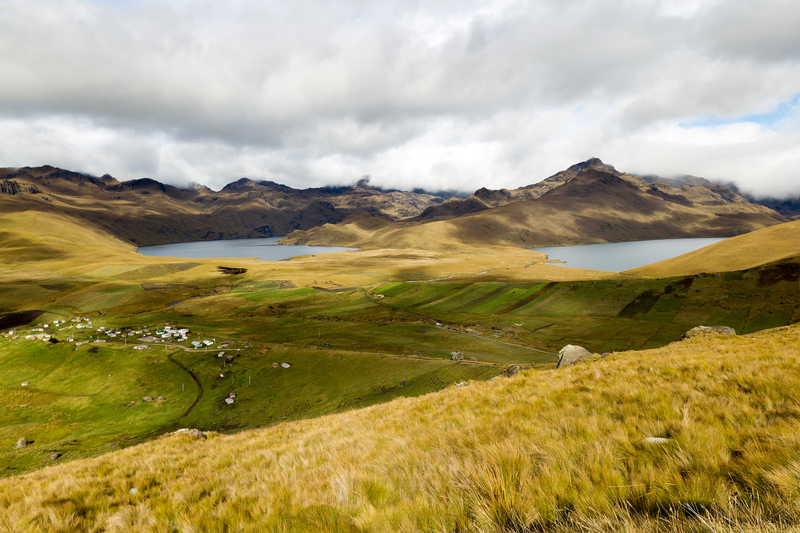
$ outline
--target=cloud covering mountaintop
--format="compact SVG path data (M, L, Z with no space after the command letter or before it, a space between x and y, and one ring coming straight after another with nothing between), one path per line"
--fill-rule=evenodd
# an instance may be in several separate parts
M787 0L574 1L355 1L59 0L0 0L0 166L51 165L124 179L146 176L178 185L197 181L216 189L243 176L301 187L353 183L366 174L383 187L474 190L482 186L512 188L538 181L578 161L596 156L629 173L689 174L734 182L743 189L761 195L800 194L800 4Z

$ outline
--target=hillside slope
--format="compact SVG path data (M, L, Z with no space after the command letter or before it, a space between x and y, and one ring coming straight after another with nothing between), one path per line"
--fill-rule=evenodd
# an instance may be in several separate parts
M702 337L650 351L618 353L604 359L561 370L529 371L510 379L472 384L417 398L400 399L380 406L226 436L175 435L93 459L49 467L33 473L0 480L5 531L302 531L390 532L585 531L697 531L796 531L800 522L800 440L795 429L800 413L796 392L800 386L800 327L793 326L740 337Z
M743 270L800 255L800 220L773 226L725 240L680 256L626 271L625 274L661 277L692 275L702 273L726 272Z
M746 202L709 202L644 191L631 182L605 170L590 168L536 199L516 202L443 220L422 220L423 216L408 220L383 222L373 227L366 227L363 219L349 219L341 223L292 233L283 241L288 244L333 244L372 248L399 248L413 246L419 248L446 249L465 244L481 245L485 244L533 247L692 237L728 237L784 222L784 218L768 208Z

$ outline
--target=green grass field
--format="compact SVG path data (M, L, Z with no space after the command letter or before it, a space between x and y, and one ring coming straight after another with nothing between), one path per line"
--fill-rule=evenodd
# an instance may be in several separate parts
M399 398L423 395L463 381L490 379L512 364L552 367L563 344L578 344L598 353L657 347L673 342L695 325L729 325L742 334L800 321L797 262L786 261L744 272L653 280L640 278L559 282L396 282L368 288L298 287L288 280L263 277L181 277L197 264L168 264L150 268L102 267L84 276L51 274L33 284L18 281L0 285L4 312L37 309L45 312L32 325L79 316L93 317L93 329L54 331L59 343L3 338L0 342L0 410L0 466L6 474L43 466L51 453L61 454L63 460L102 453L116 446L126 446L183 426L229 432L344 411ZM77 346L65 340L72 335L77 341L96 340L98 327L154 330L166 323L190 328L190 340L215 338L214 347L195 350L157 344L138 352L120 336ZM26 449L11 449L20 436L35 442ZM142 402L143 396L164 397L164 402ZM465 361L452 362L450 353L462 352ZM235 357L231 362L216 356L221 350ZM237 394L233 405L223 401L231 393ZM273 363L291 363L291 368L274 367ZM146 272L163 277L146 278Z

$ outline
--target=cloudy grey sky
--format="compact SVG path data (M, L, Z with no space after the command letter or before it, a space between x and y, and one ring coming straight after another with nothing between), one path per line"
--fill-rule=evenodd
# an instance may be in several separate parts
M35 166L46 164L126 180L147 176L173 184L202 183L216 189L243 176L301 187L352 183L367 174L381 187L472 190L483 186L512 188L532 183L594 155L624 171L669 176L687 174L728 181L757 194L800 194L800 4L795 0L437 0L293 0L0 0L0 166Z

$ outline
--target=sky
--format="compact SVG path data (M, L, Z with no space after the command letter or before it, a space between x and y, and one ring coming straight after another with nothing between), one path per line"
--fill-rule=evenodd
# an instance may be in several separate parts
M371 184L385 188L472 191L481 188L515 188L533 183L594 156L624 172L672 177L686 174L734 184L756 196L800 195L800 3L795 0L437 0L293 0L0 0L0 167L50 165L95 175L110 174L122 181L146 177L181 186L198 183L216 190L242 177L280 182L296 188L352 184L368 175Z

